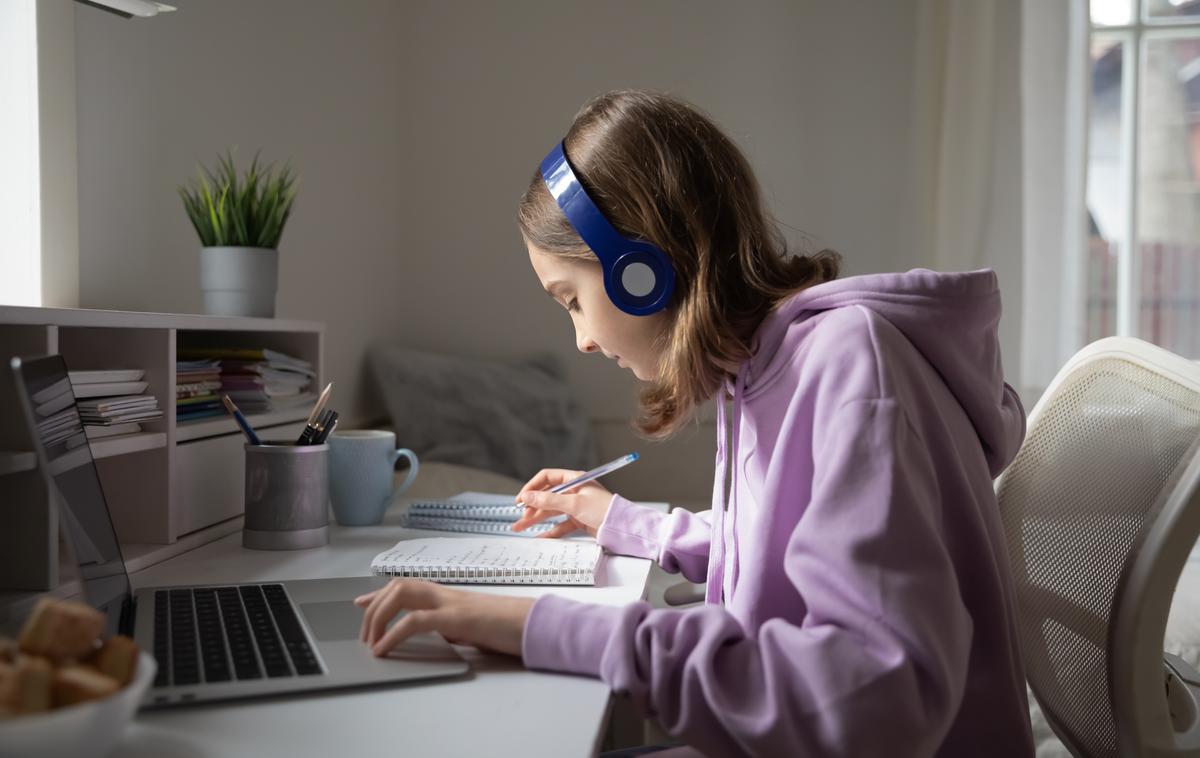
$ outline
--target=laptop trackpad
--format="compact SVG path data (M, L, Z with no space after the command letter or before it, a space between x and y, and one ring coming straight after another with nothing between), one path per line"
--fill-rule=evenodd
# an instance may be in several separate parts
M347 640L358 640L361 628L363 611L351 601L327 601L300 604L300 609L317 641L328 643ZM448 661L461 662L461 657L441 635L435 632L428 632L411 637L398 647L389 652L386 657L395 660ZM402 611L388 626L404 616Z
M300 604L300 608L317 641L331 641L351 639L355 640L359 638L363 617L363 610L350 601L330 601Z

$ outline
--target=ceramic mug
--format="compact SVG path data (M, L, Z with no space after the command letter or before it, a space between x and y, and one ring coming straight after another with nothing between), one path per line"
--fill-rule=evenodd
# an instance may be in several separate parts
M410 449L396 447L395 432L379 430L338 430L328 437L329 455L330 498L336 522L343 525L358 526L379 524L389 505L411 485L418 472L418 458ZM393 490L394 468L396 462L401 455L409 460L410 467L403 482Z

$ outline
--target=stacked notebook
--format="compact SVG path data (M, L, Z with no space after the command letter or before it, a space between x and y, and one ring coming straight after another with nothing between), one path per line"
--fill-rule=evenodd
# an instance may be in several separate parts
M221 364L220 360L176 360L176 421L186 421L224 414L224 410L217 392L221 386L220 378Z
M196 364L205 363L214 364L217 368L216 385L209 390L212 394L209 406L221 412L220 395L228 395L244 413L263 413L290 407L311 405L317 397L310 390L316 375L311 363L270 349L221 348L180 348L177 357ZM191 399L186 405L194 405L202 401Z
M514 496L499 494L472 492L465 492L445 500L413 501L403 518L402 524L408 528L469 533L504 535L518 537L537 537L565 520L566 516L557 516L518 532L511 531L511 525L521 517L524 508L514 504Z
M372 559L371 572L377 575L417 578L442 583L493 584L589 585L594 585L602 548L593 541L571 540L542 540L528 541L481 538L427 538L403 541Z
M64 379L35 393L32 397L37 425L37 433L43 444L48 448L65 441L68 448L79 447L87 438L81 433L81 421L79 413L74 403L69 380Z
M92 439L141 432L141 422L159 418L163 414L154 395L142 394L149 384L143 380L144 371L139 369L116 369L109 370L70 371L68 376L87 438Z
M76 399L102 396L133 395L141 393L148 387L147 382L142 381L145 371L138 369L69 371L68 376Z

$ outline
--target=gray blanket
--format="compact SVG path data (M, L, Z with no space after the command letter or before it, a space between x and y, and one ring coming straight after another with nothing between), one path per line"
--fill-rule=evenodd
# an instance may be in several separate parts
M526 480L543 468L587 469L596 465L596 450L590 424L567 386L559 360L550 353L523 359L499 360L437 354L393 346L376 346L369 351L368 361L397 434L398 445L412 449L423 460L451 462L481 468Z

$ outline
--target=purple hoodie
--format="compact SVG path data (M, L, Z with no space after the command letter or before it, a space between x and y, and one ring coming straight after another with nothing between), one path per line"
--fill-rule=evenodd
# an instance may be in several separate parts
M523 656L527 667L598 676L674 735L708 755L819 756L1033 755L1024 677L1014 624L1009 568L992 480L1012 460L1024 435L1024 413L1014 391L1004 383L996 331L1002 306L992 271L948 274L915 271L841 279L809 288L772 310L755 334L751 356L727 388L732 396L732 447L726 452L724 403L718 404L718 451L712 511L663 514L615 495L596 539L611 552L656 559L665 570L708 583L705 606L654 610L645 601L622 607L588 605L547 594L535 602L524 631ZM732 482L726 511L722 483L727 459Z

